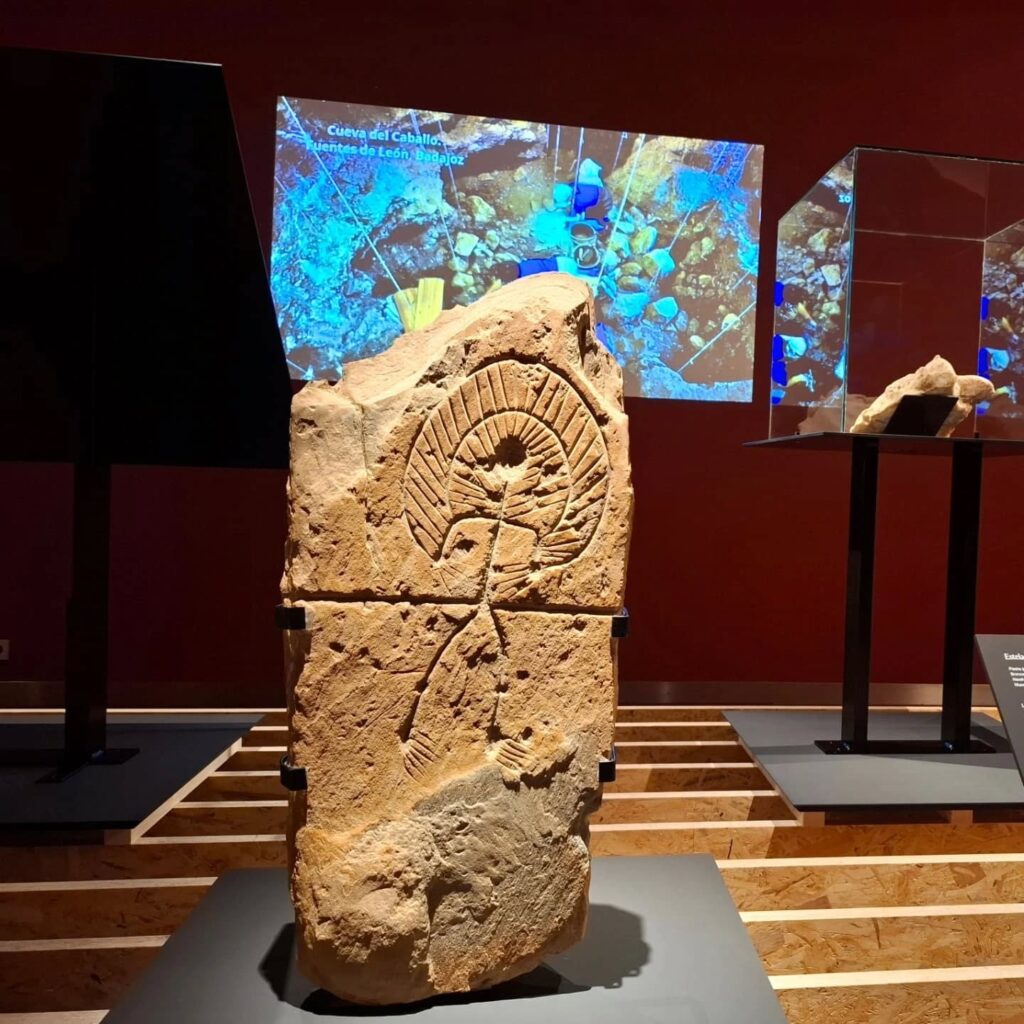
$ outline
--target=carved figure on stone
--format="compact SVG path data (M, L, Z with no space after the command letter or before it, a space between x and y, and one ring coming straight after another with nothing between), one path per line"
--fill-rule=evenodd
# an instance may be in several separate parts
M291 761L307 770L308 790L292 797L289 836L300 967L324 988L355 1002L392 1004L484 987L526 972L583 936L588 886L587 816L599 800L598 763L611 752L617 687L611 619L622 603L632 503L620 369L594 335L588 285L563 274L544 274L514 282L469 307L454 309L373 359L347 366L343 382L308 384L293 400L289 535L283 589L286 602L305 606L307 629L287 634Z
M970 416L978 402L990 400L994 394L994 386L985 378L974 375L958 375L951 363L937 354L932 360L912 373L898 379L887 386L882 395L869 404L858 416L851 429L851 433L882 433L899 403L905 395L942 395L958 398L957 403L950 412L938 436L947 437L952 435L958 425Z

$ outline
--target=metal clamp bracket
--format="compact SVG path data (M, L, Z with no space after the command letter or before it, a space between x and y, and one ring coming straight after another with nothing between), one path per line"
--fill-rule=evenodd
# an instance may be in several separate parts
M611 757L606 759L602 758L599 762L599 782L603 783L614 782L616 778L617 756L614 744L611 749Z
M302 630L306 628L306 610L304 606L298 605L288 605L280 604L275 607L275 625L281 630Z
M285 789L291 792L298 792L307 790L307 776L305 768L293 766L288 759L288 755L286 754L281 757L279 765L280 780Z
M628 635L630 618L628 608L623 607L619 613L611 616L611 635L615 638L623 638Z

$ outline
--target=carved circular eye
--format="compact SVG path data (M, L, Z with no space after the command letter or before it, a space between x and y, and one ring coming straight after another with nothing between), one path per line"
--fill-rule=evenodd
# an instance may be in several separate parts
M513 469L523 463L528 453L527 447L519 436L509 435L502 438L495 447L494 452L495 466L499 465L508 469Z

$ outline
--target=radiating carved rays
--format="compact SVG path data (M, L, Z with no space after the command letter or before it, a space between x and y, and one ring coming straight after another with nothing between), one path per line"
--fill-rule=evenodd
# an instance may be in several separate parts
M494 520L533 531L536 539L530 557L494 583L509 597L519 590L533 573L571 562L584 550L597 529L608 487L608 457L600 430L588 408L570 383L544 366L503 360L476 371L430 413L414 444L405 475L404 491L407 520L416 543L436 561L443 561L451 530L466 519Z

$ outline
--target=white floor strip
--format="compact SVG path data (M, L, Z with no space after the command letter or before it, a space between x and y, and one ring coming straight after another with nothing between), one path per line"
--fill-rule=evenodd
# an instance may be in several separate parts
M769 922L870 919L879 918L925 918L953 916L1024 915L1024 903L982 904L967 903L958 905L936 905L785 910L745 911L739 914L744 923Z
M816 974L770 976L770 981L775 991L814 988L858 987L937 983L942 984L978 981L996 981L1010 979L1024 979L1024 964L949 968L933 968L884 971L844 972ZM1007 1017L1008 1022L1015 1018Z
M832 867L863 867L868 868L877 866L979 863L1024 863L1024 853L967 853L959 854L850 856L740 859L721 859L716 862L720 870ZM794 822L784 822L790 826Z

